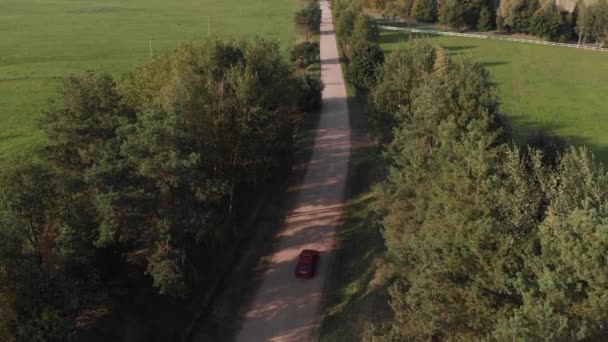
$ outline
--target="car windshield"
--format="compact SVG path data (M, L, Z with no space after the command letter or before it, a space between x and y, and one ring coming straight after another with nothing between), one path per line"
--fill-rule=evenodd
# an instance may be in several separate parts
M304 264L311 264L313 261L313 257L311 256L300 256L299 263Z

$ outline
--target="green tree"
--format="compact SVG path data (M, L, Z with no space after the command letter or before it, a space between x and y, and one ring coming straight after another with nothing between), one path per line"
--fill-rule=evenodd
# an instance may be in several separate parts
M349 39L353 42L350 44L357 44L357 42L365 41L370 42L377 42L379 33L372 19L360 12L355 18L353 25L352 33Z
M31 155L13 160L0 172L0 327L9 335L17 341L60 341L65 340L70 321L86 299L89 291L95 288L95 270L85 265L90 262L91 254L86 252L92 248L91 242L76 256L69 253L67 247L78 247L68 243L68 228L78 228L71 219L70 213L78 207L62 193L61 184L48 165Z
M134 123L120 128L120 155L133 170L134 177L146 191L132 193L144 200L132 201L136 207L126 212L135 212L138 224L128 224L132 220L116 220L117 213L122 213L122 200L104 206L105 218L101 236L109 239L105 243L116 241L116 237L130 231L129 240L141 243L145 235L144 246L149 252L148 270L163 293L183 294L192 283L191 279L203 274L196 271L199 249L211 253L224 245L235 234L233 220L240 212L237 204L242 190L264 181L280 163L291 147L292 131L290 114L296 105L294 90L296 86L290 67L283 58L278 43L260 38L253 41L223 43L213 39L200 45L183 44L167 55L150 60L129 77L122 86L127 102L136 108L144 108Z
M42 119L41 124L48 140L47 152L53 163L67 174L76 175L83 175L85 170L93 164L104 146L106 141L114 137L116 128L134 117L134 113L122 104L122 99L117 90L115 82L110 75L90 73L68 77L60 90L61 94L61 102L49 110Z
M531 19L530 22L530 32L536 35L544 38L548 40L557 40L562 32L562 27L566 24L565 17L560 12L554 4L548 3L537 11Z
M295 14L295 20L296 26L306 33L307 40L310 34L319 32L321 20L322 13L320 7L319 2L315 1L310 1L307 5Z
M416 0L413 6L413 11L415 19L422 22L435 22L437 19L437 5L436 0Z
M466 10L464 1L452 0L448 0L441 4L439 11L439 21L441 24L449 26L456 29L461 29L467 25L465 18Z
M381 48L376 44L365 41L355 44L353 55L348 64L347 75L350 83L359 91L366 91L372 88L376 82L377 72L378 69L384 60L384 54Z
M295 45L290 54L290 60L296 64L300 68L306 68L310 65L318 62L319 58L319 43L315 42L310 42L306 41Z
M492 4L489 3L481 8L479 15L479 19L477 23L477 28L481 31L489 31L495 28L495 21L496 23L495 15L495 11Z
M437 52L436 46L424 40L413 40L405 44L389 55L378 71L376 84L370 92L370 100L373 110L371 120L374 132L383 142L391 141L392 130L398 120L403 120L400 116L396 115L401 107L407 108L411 105L413 93L420 81L426 77L433 69Z

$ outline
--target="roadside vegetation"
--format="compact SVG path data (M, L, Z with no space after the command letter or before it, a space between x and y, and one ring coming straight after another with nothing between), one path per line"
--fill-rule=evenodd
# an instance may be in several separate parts
M236 42L211 39L198 43L183 43L169 52L144 61L137 69L118 80L107 74L89 72L68 77L61 88L62 100L48 109L41 122L47 143L42 152L11 159L0 173L0 328L7 341L47 341L64 340L90 310L112 300L112 294L121 289L144 292L153 286L159 294L196 304L226 267L222 260L230 260L236 242L248 227L241 226L261 192L274 175L287 172L293 152L294 115L309 110L298 105L315 106L320 89L318 80L295 74L276 40L255 38Z
M378 67L366 90L368 128L382 151L382 163L385 170L370 191L349 207L337 254L351 255L350 259L342 258L342 269L333 280L320 340L408 341L413 340L601 340L605 334L606 283L601 274L607 273L605 258L608 248L606 226L608 200L607 173L586 147L573 147L564 139L540 130L515 139L517 129L500 110L500 93L489 72L471 56L452 53L429 40L417 39L396 46ZM346 13L354 4L336 0L333 9ZM388 297L389 313L372 299L384 295ZM383 238L375 241L370 229L375 229Z

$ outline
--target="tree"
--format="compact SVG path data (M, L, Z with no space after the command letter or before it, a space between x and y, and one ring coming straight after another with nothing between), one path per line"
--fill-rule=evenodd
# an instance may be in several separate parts
M392 130L396 123L404 118L397 115L401 107L409 108L411 104L413 93L418 83L429 73L433 70L437 50L435 46L426 41L420 40L414 40L407 43L389 55L378 71L376 84L370 92L370 101L373 110L371 120L374 132L382 141L387 142L391 140Z
M296 67L302 68L306 68L310 65L318 62L319 58L319 43L315 42L310 42L306 41L295 45L290 54L290 60L298 65Z
M322 103L322 96L323 84L319 77L314 76L307 73L297 78L296 77L298 98L297 103L299 109L304 112L317 112L321 109Z
M435 0L416 0L413 6L413 11L415 19L422 22L435 22L437 19L437 5Z
M355 18L353 25L352 33L350 39L351 41L351 45L357 44L357 42L365 41L370 42L376 42L379 34L377 29L372 19L360 12Z
M381 48L376 44L365 41L355 44L353 55L348 65L347 74L350 83L359 91L366 91L372 88L376 82L377 70L384 61L384 54Z
M456 29L460 29L466 26L465 17L466 12L465 3L461 1L455 0L446 0L441 6L439 12L439 21L441 24L449 26Z
M480 11L479 18L477 24L477 28L481 31L489 31L495 28L495 11L492 6L493 5L487 5L482 7Z
M531 25L530 20L533 18L534 14L540 7L538 0L506 0L501 2L497 12L497 27L500 29L505 29L510 32L531 33Z
M95 269L85 267L90 261L91 254L84 252L91 249L91 243L80 251L77 257L68 253L67 247L76 247L68 244L68 235L66 231L77 226L70 218L70 211L77 207L62 191L58 178L45 163L31 155L13 160L0 172L0 329L17 341L56 341L65 340L70 320L86 299L88 292L94 289Z
M165 56L148 61L122 85L126 99L135 108L147 108L138 114L136 122L120 129L120 155L133 170L134 179L142 184L133 195L143 198L130 204L126 213L137 218L138 224L131 224L132 220L116 220L124 213L123 201L109 202L104 207L103 243L116 243L116 237L126 235L128 241L136 242L149 251L148 270L162 292L181 295L188 292L193 278L204 274L196 272L199 249L211 254L235 236L234 219L242 208L237 206L241 189L254 186L264 181L291 147L291 112L295 106L295 85L290 66L284 62L278 43L260 38L253 41L223 43L213 39L200 45L183 44Z
M583 2L577 5L578 13L576 31L579 37L579 43L594 42L603 43L608 36L608 3L604 1L598 1L592 4L587 5Z
M116 128L134 118L134 113L122 104L122 99L116 88L116 83L110 75L89 72L81 75L71 76L66 79L61 90L62 101L47 112L41 121L43 130L49 142L47 152L54 165L66 173L74 175L81 175L94 163L106 142L114 137Z
M562 27L566 24L565 17L560 13L555 5L551 3L547 3L533 15L530 21L530 29L531 33L549 40L557 40L562 32Z
M586 149L564 148L559 140L547 137L531 139L535 146L512 147L501 127L495 88L486 71L467 57L451 57L436 47L433 67L410 94L408 104L395 107L393 138L386 146L385 154L389 167L388 178L376 188L376 209L382 217L383 233L390 260L398 271L395 281L389 290L394 317L388 324L373 331L372 339L391 341L414 340L597 340L606 335L606 303L608 232L605 226L608 221L608 175ZM394 69L408 68L411 63L401 63Z
M306 33L307 39L310 34L318 32L320 28L321 18L322 13L320 7L319 3L316 1L310 1L307 5L295 14L295 20L297 27Z

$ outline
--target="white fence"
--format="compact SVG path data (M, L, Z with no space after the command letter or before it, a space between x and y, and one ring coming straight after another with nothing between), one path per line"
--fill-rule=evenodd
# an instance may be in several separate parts
M604 48L585 45L570 44L537 40L532 40L497 36L491 35L471 34L454 32L444 31L425 30L419 29L399 27L380 25L376 25L379 29L395 31L402 31L406 32L436 35L456 36L469 38L490 39L526 43L541 45L548 45L582 49L600 51L608 51L608 48Z

